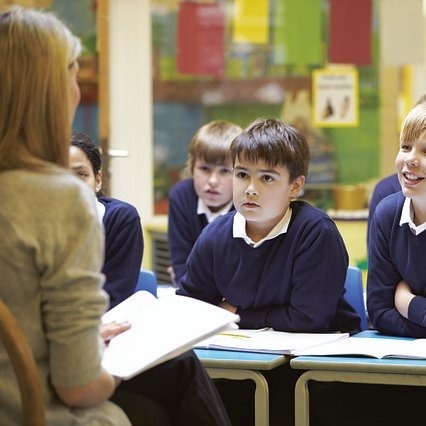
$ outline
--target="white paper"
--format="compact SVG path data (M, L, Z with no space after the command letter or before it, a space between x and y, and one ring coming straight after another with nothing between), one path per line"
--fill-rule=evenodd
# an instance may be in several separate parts
M378 358L411 358L426 359L426 339L419 339L415 340L409 339L387 338L373 338L351 337L350 338L320 346L304 350L297 351L294 355L351 355L366 356Z
M295 351L315 346L322 345L329 342L347 338L349 337L349 333L295 333L276 331L270 329L248 330L242 329L228 333L224 333L213 336L197 344L196 347L223 349L267 353L283 354L292 355Z
M192 298L181 296L165 296L158 299L144 291L139 291L105 314L102 319L103 324L113 321L122 322L128 320L131 324L131 328L123 333L114 337L104 351L102 362L103 367L113 375L126 379L130 378L139 373L176 356L190 349L197 342L221 331L238 327L234 324L239 321L239 316L216 306Z

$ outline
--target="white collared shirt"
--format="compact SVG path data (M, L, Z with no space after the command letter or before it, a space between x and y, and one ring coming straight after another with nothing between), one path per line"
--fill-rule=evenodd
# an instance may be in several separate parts
M413 218L413 214L411 198L406 197L404 203L403 208L401 214L400 222L400 226L401 226L407 222L409 226L414 235L418 235L424 231L426 230L426 222L418 226L415 225L412 218Z
M208 223L210 223L216 219L218 217L227 213L230 209L232 205L232 200L221 209L220 210L216 212L212 212L201 198L198 198L197 213L198 215L205 214L207 219Z
M97 201L97 207L98 217L101 223L103 223L103 219L105 212L106 208L105 207L101 202Z
M286 233L288 228L292 213L292 210L289 206L287 210L283 217L271 231L263 238L257 242L252 241L248 236L246 232L246 219L241 213L237 212L234 217L233 224L233 238L243 238L247 244L254 248L259 246L266 241L274 238L281 234Z

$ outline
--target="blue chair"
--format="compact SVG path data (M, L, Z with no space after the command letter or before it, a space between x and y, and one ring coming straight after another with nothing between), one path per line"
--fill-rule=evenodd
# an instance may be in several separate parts
M139 276L138 281L135 288L135 292L140 290L144 290L149 292L152 293L156 298L157 296L157 279L156 275L153 271L146 269L141 269Z
M368 329L368 324L363 293L362 274L360 268L349 265L345 282L345 290L344 297L348 303L352 306L361 318L361 330L364 330Z

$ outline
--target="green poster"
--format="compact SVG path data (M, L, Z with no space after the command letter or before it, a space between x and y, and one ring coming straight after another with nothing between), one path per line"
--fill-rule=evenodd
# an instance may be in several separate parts
M287 47L286 58L285 62L288 64L301 65L314 65L322 63L322 19L321 0L306 0L302 1L286 0L276 0L283 3L284 27L284 31L285 43Z

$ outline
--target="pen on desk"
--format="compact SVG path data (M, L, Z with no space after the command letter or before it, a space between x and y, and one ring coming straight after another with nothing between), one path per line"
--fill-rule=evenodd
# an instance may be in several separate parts
M253 334L266 331L273 330L271 327L265 327L265 328L250 330L245 330L241 329L241 333L235 332L226 332L219 333L222 335L234 337L246 338L250 338Z
M250 336L242 334L235 333L229 332L222 332L221 335L226 336L232 337L239 338L243 339L250 338Z

